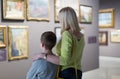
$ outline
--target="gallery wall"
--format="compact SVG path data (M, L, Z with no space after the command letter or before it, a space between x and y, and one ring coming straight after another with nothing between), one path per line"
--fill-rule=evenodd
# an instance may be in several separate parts
M2 11L0 11L0 25L6 25L6 26L10 25L23 26L21 25L30 27L29 28L29 41L28 39L29 45L29 58L27 59L16 60L12 61L8 61L8 44L6 48L1 48L0 50L5 49L6 51L6 60L4 61L0 61L0 79L25 79L26 75L27 72L31 65L32 61L32 56L40 52L39 43L41 34L46 31L53 31L54 33L54 28L60 26L60 24L58 23L54 23L54 0L51 0L50 3L50 11L51 9L50 16L50 22L38 21L26 21L28 20L21 21L17 21L3 20L2 17ZM92 16L93 15L92 23L90 24L80 24L80 26L84 27L85 31L85 43L86 41L85 48L83 53L82 66L82 70L85 72L99 67L99 62L98 58L99 54L99 50L98 39L97 40L98 34L98 12L99 6L98 8L99 2L96 0L81 0L80 3L81 4L85 5L92 6L93 10ZM96 37L96 42L94 43L89 43L88 45L88 37L90 37L92 36ZM2 9L1 4L1 0L0 1L0 10Z
M118 0L100 0L100 9L104 9L113 8L115 9L115 16L114 14L115 18L115 23L114 28L101 28L98 30L103 31L108 31L108 45L100 45L100 50L99 48L100 52L100 56L117 57L120 57L120 52L119 54L120 48L120 43L112 43L110 40L110 34L111 30L115 29L119 29L120 31L120 21L119 23L120 19L120 8L119 3L120 1Z

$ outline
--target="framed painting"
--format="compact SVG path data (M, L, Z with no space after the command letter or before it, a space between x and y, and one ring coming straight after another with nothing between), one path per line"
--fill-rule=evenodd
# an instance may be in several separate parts
M8 26L8 59L10 60L14 60L19 59L28 58L28 27L26 26Z
M99 10L99 27L102 28L113 28L114 27L115 17L114 13L114 9L101 9L103 10Z
M5 47L6 47L6 26L2 25L0 25L0 48Z
M41 21L49 21L50 14L49 16L50 12L50 7L49 9L50 5L49 7L50 3L50 0L27 0L27 20Z
M57 39L57 44L61 38L61 27L55 27L55 32Z
M91 6L84 5L80 5L80 15L79 13L80 19L80 23L91 24L92 22L93 15L92 17L92 15L93 11Z
M79 0L55 0L54 2L56 3L54 3L55 7L54 10L55 8L54 12L55 10L55 22L59 22L58 15L59 12L62 8L67 7L68 7L68 6L73 8L75 11L77 15L79 21Z
M5 48L1 48L3 49L0 49L0 62L3 61L7 60L6 59L6 52L7 52Z
M18 20L24 20L25 18L25 0L3 0L3 19L7 19Z
M110 36L111 42L113 42L120 43L120 30L111 30Z
M108 32L106 31L100 31L99 34L99 45L108 45Z

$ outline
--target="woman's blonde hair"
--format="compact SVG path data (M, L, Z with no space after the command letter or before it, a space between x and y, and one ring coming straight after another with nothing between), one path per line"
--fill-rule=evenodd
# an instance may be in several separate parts
M62 26L61 33L62 33L66 30L70 30L72 33L80 31L80 29L77 17L75 11L70 7L64 7L66 8L62 8L59 12L59 20Z

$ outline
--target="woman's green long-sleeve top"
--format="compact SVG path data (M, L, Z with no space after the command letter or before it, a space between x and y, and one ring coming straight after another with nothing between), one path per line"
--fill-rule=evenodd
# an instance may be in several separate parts
M74 56L75 54L73 53L77 53L76 54L75 58L76 56L77 69L81 70L81 63L82 55L85 43L84 37L83 35L79 41L75 36L71 35L68 31L64 31L62 34L62 38L59 42L56 47L56 51L60 58L60 65L62 65L62 70L72 67L73 68L75 68L74 61Z

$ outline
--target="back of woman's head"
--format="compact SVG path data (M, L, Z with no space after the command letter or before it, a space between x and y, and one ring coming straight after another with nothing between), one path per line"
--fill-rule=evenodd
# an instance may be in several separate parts
M73 9L70 7L66 7L62 8L59 12L59 19L62 26L62 32L64 32L66 30L71 30L73 33L77 31L81 31L80 30L77 17L75 12L74 9Z

